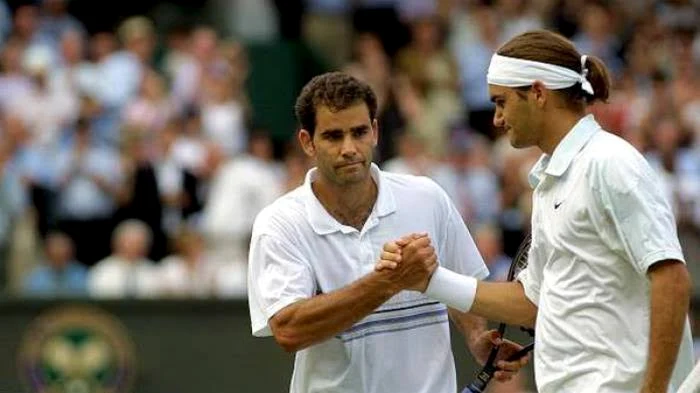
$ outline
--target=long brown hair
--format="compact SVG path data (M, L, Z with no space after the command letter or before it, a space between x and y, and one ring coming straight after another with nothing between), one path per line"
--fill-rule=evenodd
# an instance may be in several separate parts
M527 60L536 61L566 67L578 73L582 72L581 58L582 54L578 52L573 43L559 34L545 30L538 30L523 33L513 38L496 51L499 55ZM591 95L582 90L580 82L569 88L557 90L565 96L568 102L574 105L584 104L590 104L596 101L606 102L609 96L611 85L610 75L603 61L596 57L588 55L585 66L588 70L587 77L593 88L595 94Z

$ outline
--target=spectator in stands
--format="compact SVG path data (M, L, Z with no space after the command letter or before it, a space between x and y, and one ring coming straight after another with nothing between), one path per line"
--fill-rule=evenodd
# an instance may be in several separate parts
M88 274L88 292L91 297L119 299L128 298L149 298L157 296L159 290L155 264L146 257L150 248L152 235L149 227L143 222L136 220L128 220L119 224L114 231L112 242L112 254L99 262L91 268Z
M192 228L184 227L174 237L174 252L162 260L157 272L160 289L160 295L166 297L184 298L188 297L195 298L213 297L216 293L217 273L217 263L211 259L203 236Z
M175 108L169 96L165 79L155 70L151 68L144 68L139 90L138 95L127 103L122 115L123 116L122 123L126 128L135 128L144 130L148 135L157 134L173 116L175 112Z
M56 188L56 203L55 210L58 228L70 236L75 243L77 259L90 266L109 254L109 240L113 225L113 217L116 211L119 193L123 180L123 173L120 168L118 156L110 149L93 144L89 119L81 118L77 123L72 140L64 147L60 149L51 165L55 168L57 181Z
M251 151L228 160L216 171L212 179L202 218L202 228L213 252L218 260L236 264L244 264L247 259L247 249L254 219L260 210L275 200L282 192L282 185L279 180L276 168L263 158L254 155L255 151ZM257 146L256 139L261 138L269 139L269 135L263 134L252 134L250 146Z
M86 47L87 39L85 35L77 30L66 30L60 37L58 48L58 60L56 65L49 70L49 85L51 90L61 92L65 95L69 95L71 100L78 102L85 96L95 99L99 96L100 81L96 64L88 60Z
M15 97L28 93L32 88L32 80L24 71L22 64L22 59L24 52L24 45L18 38L11 38L3 43L0 54L0 68L2 72L0 75L0 108L6 109Z
M489 224L484 224L475 228L474 237L475 243L489 270L489 275L486 280L493 281L506 281L509 268L512 260L503 253L503 245L500 230L497 226Z
M7 143L0 143L0 288L4 287L7 269L14 230L14 225L16 221L24 211L26 202L25 190L16 171L11 168L11 145ZM0 138L6 141L7 136L0 132Z
M69 14L67 8L69 0L41 0L41 11L38 22L38 29L37 33L42 39L51 44L54 48L58 48L59 42L66 32L73 31L79 33L83 38L88 34L83 23L73 16Z
M489 60L496 49L502 42L502 37L496 13L492 8L482 5L473 9L472 18L461 23L467 23L470 19L476 23L476 30L474 40L459 47L456 54L460 69L460 76L462 92L462 96L467 112L466 116L469 127L474 130L495 140L496 135L493 129L492 121L494 112L493 105L489 100L487 83L484 79L489 65Z
M107 54L100 64L100 80L102 81L99 100L105 114L111 121L108 127L113 135L105 135L115 146L118 142L119 118L123 109L137 94L146 70L152 65L154 48L156 43L155 28L149 19L141 16L134 16L122 22L118 29L118 36L123 48L114 52Z
M463 119L463 105L459 94L460 82L459 70L456 58L444 45L445 26L437 16L430 15L411 21L411 40L409 44L398 52L396 60L399 72L407 76L411 83L412 87L418 94L422 111L420 118L413 126L414 132L422 136L428 152L433 158L444 156L447 143L452 125L456 124Z
M332 68L340 68L350 60L353 30L350 17L351 1L347 0L304 0L305 7L306 7L302 22L302 36L305 42Z
M164 203L163 195L159 186L158 173L155 162L154 143L157 139L149 136L141 129L125 129L120 154L120 167L122 178L119 190L119 205L115 217L117 222L132 219L136 219L148 225L150 230L149 249L149 257L153 260L159 260L167 254L167 240L163 223ZM172 183L163 177L165 194L170 196L172 189Z
M74 247L72 240L65 233L53 232L47 236L45 243L45 257L43 263L35 267L25 279L22 289L22 294L27 296L52 298L79 297L87 295L87 267L75 260Z

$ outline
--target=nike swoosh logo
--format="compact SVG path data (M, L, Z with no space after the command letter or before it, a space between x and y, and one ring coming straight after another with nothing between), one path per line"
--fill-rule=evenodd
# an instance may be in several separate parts
M557 202L559 203L555 203L554 206L555 209L558 209L559 207L563 202Z

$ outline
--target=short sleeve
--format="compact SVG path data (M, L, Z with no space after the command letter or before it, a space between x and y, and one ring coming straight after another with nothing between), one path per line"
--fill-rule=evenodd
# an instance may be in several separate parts
M280 310L294 302L312 297L315 292L315 282L312 270L303 258L298 249L292 242L268 235L259 235L252 239L249 256L248 285L249 304L251 316L252 332L254 336L268 336L272 334L267 321Z
M530 264L517 275L516 280L521 283L526 297L535 305L539 305L541 277L541 271L536 268L538 267Z
M604 159L594 167L591 178L593 195L596 200L599 213L594 215L600 228L612 227L611 232L600 236L607 238L612 248L630 260L641 274L645 274L649 267L656 262L671 259L685 262L677 234L676 223L668 200L664 197L659 179L642 156L635 151L621 151L617 157Z
M470 233L459 212L454 204L444 191L440 188L441 198L443 202L442 222L444 222L442 236L442 240L438 246L438 256L441 265L457 273L473 277L479 279L485 279L489 274L488 269Z

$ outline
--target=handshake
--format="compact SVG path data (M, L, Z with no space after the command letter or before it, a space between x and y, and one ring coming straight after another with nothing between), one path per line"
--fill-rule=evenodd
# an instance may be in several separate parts
M397 290L413 290L421 292L426 291L432 275L438 267L437 256L427 233L417 233L407 235L397 240L386 243L383 247L379 260L375 266L375 271L385 274Z

